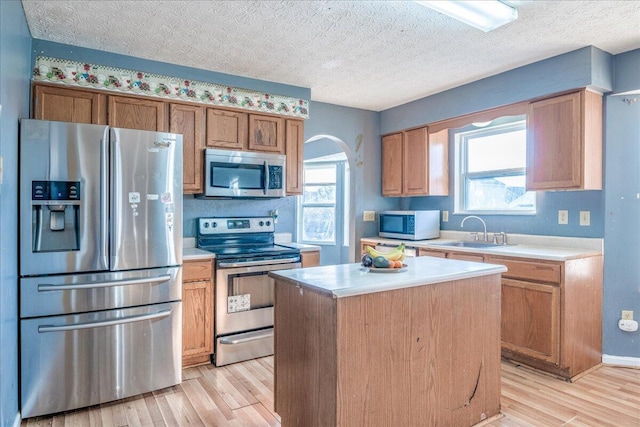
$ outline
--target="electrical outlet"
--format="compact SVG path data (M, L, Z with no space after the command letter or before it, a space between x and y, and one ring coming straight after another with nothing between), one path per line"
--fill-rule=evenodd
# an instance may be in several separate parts
M369 222L371 221L375 221L375 211L363 211L363 221Z
M449 220L449 211L445 210L443 211L442 212L442 221L444 222L448 222Z
M590 211L580 211L580 226L590 226Z
M568 223L568 210L558 210L558 224L563 225L567 225Z
M622 310L621 315L621 319L626 320L633 320L633 311L631 310Z

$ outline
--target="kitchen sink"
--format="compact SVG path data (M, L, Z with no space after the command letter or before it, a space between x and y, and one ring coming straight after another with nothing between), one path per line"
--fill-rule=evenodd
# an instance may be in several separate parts
M432 245L437 246L455 247L470 248L479 248L484 249L504 247L504 245L487 242L465 241L451 241L453 242L439 243L431 243Z

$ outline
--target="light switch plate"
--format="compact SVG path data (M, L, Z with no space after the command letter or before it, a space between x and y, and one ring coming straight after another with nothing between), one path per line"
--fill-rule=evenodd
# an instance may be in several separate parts
M580 226L590 226L590 211L580 211Z
M449 220L449 211L445 210L443 211L442 212L442 221L444 222L448 222Z
M568 223L568 210L559 210L558 213L558 224L563 225L567 225Z
M375 221L375 211L363 211L363 221L367 222L374 221Z

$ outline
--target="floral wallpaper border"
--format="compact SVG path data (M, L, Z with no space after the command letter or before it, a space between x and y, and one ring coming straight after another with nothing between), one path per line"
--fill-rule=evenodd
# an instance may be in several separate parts
M234 107L247 110L271 113L309 119L309 101L285 96L226 86L218 84L195 81L143 72L42 56L37 56L32 80L52 82L72 86L95 88L146 96L181 100L210 105Z

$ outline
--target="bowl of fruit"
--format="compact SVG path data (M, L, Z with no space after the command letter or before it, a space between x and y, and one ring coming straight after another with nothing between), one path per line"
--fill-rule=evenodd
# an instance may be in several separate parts
M369 270L369 272L380 273L397 273L407 271L407 265L403 263L405 256L405 249L404 242L389 252L381 252L371 247L367 247L367 252L361 257L361 265Z

